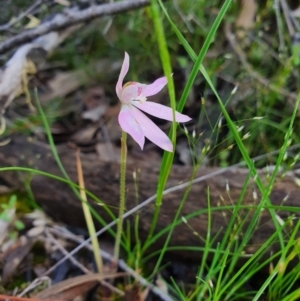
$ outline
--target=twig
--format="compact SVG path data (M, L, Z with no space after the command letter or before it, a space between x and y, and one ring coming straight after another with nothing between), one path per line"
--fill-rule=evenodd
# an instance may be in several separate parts
M289 34L292 38L296 33L296 32L300 30L300 27L298 22L296 18L292 15L291 10L285 0L280 0L280 2L285 18L286 23L288 28Z
M69 254L69 252L56 240L50 232L48 228L46 228L45 231L46 236L52 243L56 245L56 246L65 256ZM73 264L74 265L78 267L83 273L87 274L91 273L90 271L79 262L72 256L70 256L70 260Z
M51 241L51 242L55 244L62 253L66 256L70 253L53 237L50 230L52 229L47 227L45 230L46 235ZM83 273L88 274L92 274L92 272L90 271L79 262L72 256L71 255L70 259L72 263L80 269ZM110 290L115 292L121 296L124 296L124 292L115 287L109 283L105 281L101 281L101 284L105 286L110 289ZM74 240L74 236L76 237L74 234L72 239ZM101 256L101 254L99 251L99 256ZM70 237L71 236L67 237L70 238ZM45 277L47 276L42 276Z
M11 49L24 43L32 40L40 36L53 31L57 31L71 26L80 23L87 21L106 15L111 15L143 7L149 5L149 0L134 0L128 1L117 2L89 7L89 8L79 11L73 8L67 10L63 13L60 13L54 16L52 20L43 23L35 28L25 31L13 37L6 39L4 42L0 43L0 54L1 54Z
M115 261L114 256L103 250L101 250L101 254L103 258L111 262L116 262L119 268L126 272L142 285L149 288L151 291L165 301L173 301L173 299L168 295L157 287L138 274L126 264L123 260L119 260ZM62 235L76 242L81 244L85 242L84 239L80 238L64 228L61 228L61 232L59 229L51 228L50 231L53 232L58 235ZM88 244L84 246L91 251L92 251L92 245ZM52 270L52 268L51 268L44 274L49 274Z
M276 87L276 86L253 69L251 65L248 62L245 54L242 49L238 44L235 36L231 30L231 25L228 23L226 23L225 28L225 34L231 46L239 58L244 67L251 77L258 81L260 84L264 86L277 93L296 101L297 97L296 93L290 92L284 89Z
M43 0L38 0L35 2L30 6L23 12L17 17L11 21L5 24L1 25L0 26L0 31L4 31L7 30L14 25L20 21L26 16L29 14L36 8L41 4L42 4Z

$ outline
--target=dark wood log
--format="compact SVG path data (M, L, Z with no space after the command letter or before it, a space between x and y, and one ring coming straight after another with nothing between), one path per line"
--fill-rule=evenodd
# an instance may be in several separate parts
M211 208L217 208L224 205L235 205L239 198L248 174L248 169L233 169L198 182L192 186L182 210L180 217L207 208L209 199ZM32 190L37 201L46 212L55 219L70 225L84 227L85 223L82 213L80 201L76 197L67 184L41 176L34 176L31 183ZM82 154L81 156L86 188L106 203L116 215L119 202L119 162L102 162L93 154ZM18 136L14 136L10 143L0 149L0 166L30 166L57 175L61 174L52 156L49 146L38 141ZM127 170L127 209L131 209L139 203L156 193L159 166L140 161L136 163L129 163ZM270 196L272 204L283 207L276 213L284 220L294 212L285 210L285 206L299 207L299 188L297 184L297 171L293 171L282 177L278 177ZM203 241L199 236L206 238L208 216L204 211L188 220L188 225L182 223L176 227L170 242L171 246L203 246ZM182 200L185 189L181 189L165 195L161 208L156 232L171 224ZM261 213L256 229L244 252L250 253L254 251L274 233L274 224L267 209L264 209ZM217 235L215 242L221 241L232 213L232 208L227 210L217 210L212 212L212 222L211 237ZM65 144L58 147L60 157L71 179L77 183L77 176L75 160L75 150ZM173 166L167 186L171 187L183 182L188 181L192 173L192 168L185 166ZM153 203L140 211L139 234L142 241L147 237L148 232L153 215L154 205ZM245 194L241 203L256 206L260 200L259 192L253 180L250 180ZM255 210L251 209L240 209L237 215L236 224L245 221L244 228L246 230ZM0 176L3 181L12 185L19 185L23 175L10 172L3 172ZM111 222L111 218L105 211L103 207L91 202L96 210L106 222ZM220 169L202 168L196 172L196 177L209 174ZM137 201L132 174L134 170L140 170L137 177L138 197ZM155 242L154 249L160 248L165 240L164 236ZM199 254L195 253L184 253L185 256L198 258ZM260 173L266 184L268 182L262 170ZM131 216L128 220L132 222L135 216Z

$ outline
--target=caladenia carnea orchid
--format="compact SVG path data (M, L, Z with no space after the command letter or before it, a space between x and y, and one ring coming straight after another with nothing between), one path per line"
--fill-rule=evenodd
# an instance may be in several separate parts
M116 92L118 97L122 104L121 110L118 117L119 123L123 131L129 134L140 146L142 150L145 142L145 137L164 150L171 152L173 151L173 146L171 141L165 133L152 121L144 114L140 111L143 111L153 116L169 121L173 121L173 113L171 108L151 101L147 101L147 97L152 96L160 92L164 88L167 83L167 77L162 77L148 85L135 82L129 82L123 85L123 81L129 69L129 56L125 51L125 56L119 77L116 87ZM176 111L175 112L175 122L186 122L191 120L191 118Z
M126 143L127 133L137 142L142 150L145 143L145 137L161 148L169 152L173 152L173 146L171 141L165 133L152 121L141 111L143 111L153 116L173 122L173 112L171 108L154 102L147 101L147 97L152 96L158 93L164 88L167 83L167 77L162 77L148 85L135 82L129 82L123 85L123 81L129 69L129 56L125 51L125 56L119 77L116 87L116 93L122 104L118 119L120 125L122 129L121 148L120 175L120 197L119 216L117 224L117 231L115 240L114 257L115 261L118 261L122 229L123 219L123 215L125 207L125 185L126 163L127 147ZM175 111L175 122L186 122L192 120L187 116Z

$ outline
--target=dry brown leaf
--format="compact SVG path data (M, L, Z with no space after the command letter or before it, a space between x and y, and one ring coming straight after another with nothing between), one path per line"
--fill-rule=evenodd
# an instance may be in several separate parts
M87 144L92 144L96 133L99 129L99 125L97 124L92 124L88 126L81 129L71 136L70 141L71 141L76 144L82 145Z
M80 71L62 72L58 73L55 77L48 82L48 86L51 92L50 92L46 94L41 97L41 101L44 102L48 101L57 97L63 97L79 88L80 86L88 81L87 73L83 70L78 70Z
M48 82L47 85L50 91L47 93L41 96L41 102L46 102L54 98L59 97L63 98L68 94L77 90L80 86L88 84L93 79L91 75L92 73L94 77L105 74L109 75L114 73L120 69L121 62L114 62L114 63L107 59L103 59L101 60L93 61L85 68L80 70L64 72L57 73L55 77ZM99 94L99 87L93 89L89 89L89 91L92 90L97 92L97 89Z
M257 10L257 4L255 0L242 0L242 5L240 13L235 22L235 26L242 29L246 30L253 27L255 23L255 18ZM238 34L241 39L241 37L242 33L240 31Z
M80 295L84 294L98 283L106 279L110 279L120 277L126 275L123 273L113 273L101 275L102 274L94 274L90 273L92 274L88 274L71 278L63 281L48 288L33 296L36 298L45 299L54 299L59 298L65 300L71 300Z
M20 236L14 244L9 247L3 255L2 259L3 261L2 278L2 282L5 283L9 280L18 269L17 269L19 265L28 254L33 246L37 239L37 237L33 237L29 238L25 236Z

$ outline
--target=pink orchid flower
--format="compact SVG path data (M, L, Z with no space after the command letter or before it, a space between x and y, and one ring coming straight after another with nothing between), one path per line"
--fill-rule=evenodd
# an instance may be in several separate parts
M145 137L164 150L171 152L173 151L173 147L172 143L166 134L153 122L144 114L140 111L143 111L153 116L169 121L173 121L173 116L172 109L166 106L153 102L147 101L147 97L154 95L160 92L167 83L167 77L161 77L149 85L133 82L128 82L123 87L123 81L129 69L129 55L125 52L124 60L116 87L116 93L122 104L122 107L118 117L119 123L123 131L129 134L139 145L143 149L145 141ZM187 116L175 111L175 122L186 122L192 119Z

